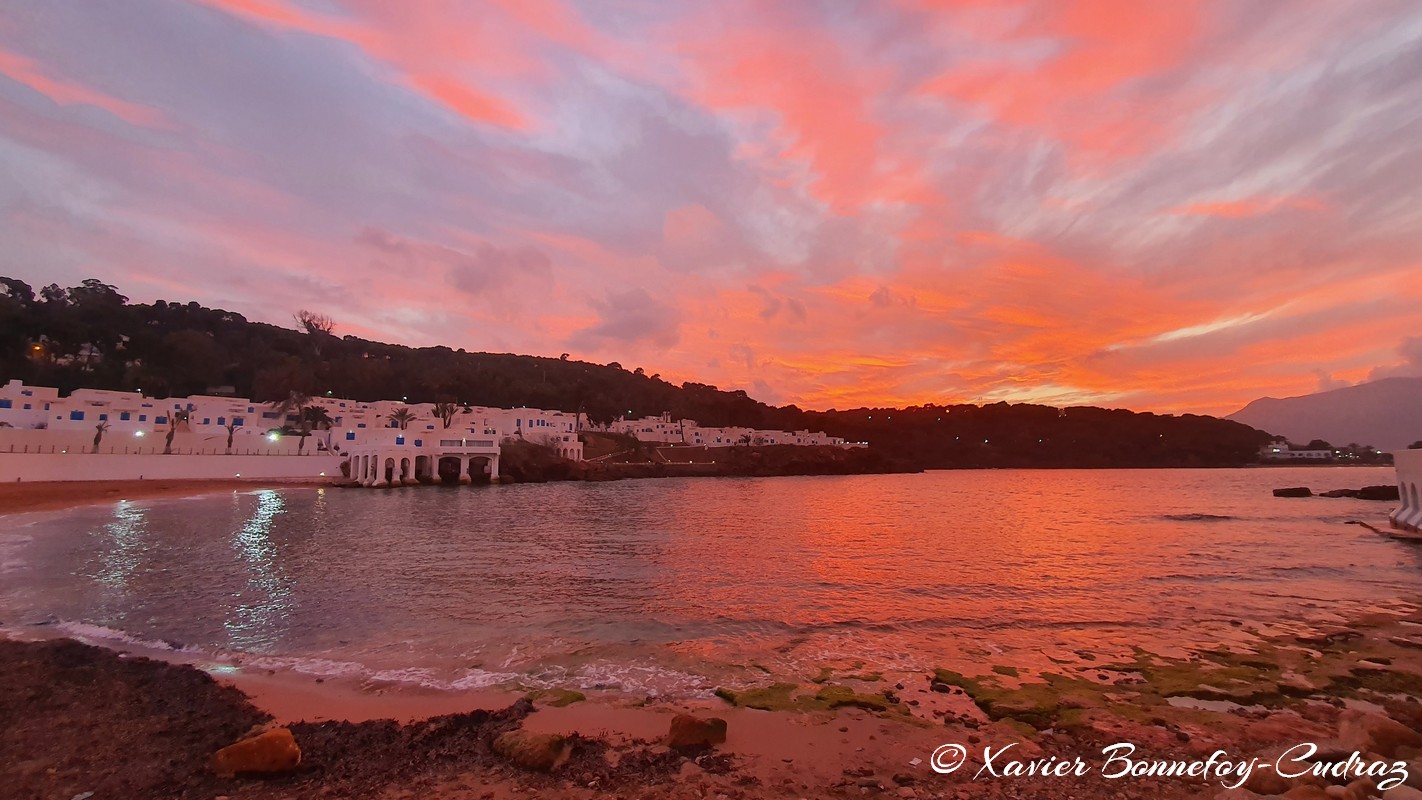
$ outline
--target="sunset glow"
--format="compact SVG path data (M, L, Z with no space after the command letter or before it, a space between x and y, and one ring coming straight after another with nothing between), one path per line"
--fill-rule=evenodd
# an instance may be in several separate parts
M96 3L59 0L15 5L0 17L0 271L37 285L101 278L138 302L193 300L285 326L300 307L331 315L339 333L408 344L579 358L747 392L766 402L815 408L995 401L1104 405L1170 412L1230 413L1256 397L1297 395L1381 376L1422 374L1422 5L1382 0L1358 3L899 0L885 3L687 2L223 0Z

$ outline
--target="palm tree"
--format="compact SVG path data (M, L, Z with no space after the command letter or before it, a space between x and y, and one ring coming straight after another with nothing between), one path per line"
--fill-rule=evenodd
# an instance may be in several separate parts
M300 439L298 445L299 454L303 446L305 437L314 429L327 431L331 429L333 422L326 408L318 405L309 405L301 409ZM330 443L328 438L326 442L327 449L329 449Z
M226 452L231 455L235 431L239 425L235 422L230 422L224 425L227 432Z
M453 403L445 402L435 403L434 409L434 413L442 422L444 428L448 429L452 424L453 419L459 411L459 406Z
M104 434L109 429L109 422L105 421L101 421L95 426L96 430L96 433L93 439L93 452L97 453Z
M169 427L165 439L165 447L164 454L171 454L172 450L172 445L176 432L176 425L178 424L180 415L185 422L187 412L181 411L174 411L169 416Z
M414 411L406 407L402 407L391 413L390 419L397 424L401 430L407 429L409 423L415 420L417 416Z
M301 390L291 389L286 398L267 404L270 408L278 414L277 427L284 427L289 416L295 413L300 413L312 398Z

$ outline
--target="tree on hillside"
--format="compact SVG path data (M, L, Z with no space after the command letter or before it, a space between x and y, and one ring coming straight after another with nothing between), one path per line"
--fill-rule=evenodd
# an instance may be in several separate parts
M321 358L323 349L327 340L333 338L334 322L330 316L303 309L294 314L294 318L300 327L307 334L308 342L316 358Z

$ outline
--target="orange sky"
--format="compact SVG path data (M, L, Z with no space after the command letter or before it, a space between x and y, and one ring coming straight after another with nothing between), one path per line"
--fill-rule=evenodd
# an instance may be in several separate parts
M747 391L759 399L814 408L1005 400L1228 414L1255 397L1293 395L1389 375L1422 375L1422 135L1422 6L1389 0L1343 3L1283 0L1153 3L1096 0L658 3L537 1L211 0L123 5L57 0L12 8L0 25L0 245L9 258L1 271L36 284L100 277L138 301L193 299L285 325L298 307L330 313L341 331L396 342L584 358Z

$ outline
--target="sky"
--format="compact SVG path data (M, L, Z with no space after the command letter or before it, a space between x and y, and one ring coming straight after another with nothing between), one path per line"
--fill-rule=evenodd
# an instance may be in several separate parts
M1260 396L1291 396L1422 369L1422 5L1412 0L1236 0L1144 3L1095 0L885 0L881 2L456 0L4 0L0 33L0 272L40 285L100 278L136 301L192 300L289 327L298 308L333 316L339 333L413 345L574 357L748 392L759 400L816 409L964 402L1092 404L1167 412L1227 413Z

